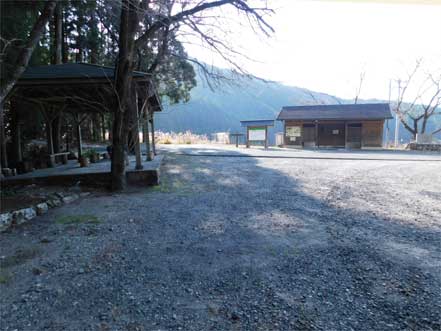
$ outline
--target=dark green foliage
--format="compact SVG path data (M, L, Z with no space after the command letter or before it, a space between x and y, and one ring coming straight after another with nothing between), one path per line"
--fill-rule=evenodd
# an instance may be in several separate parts
M1 14L0 27L0 35L2 39L0 43L1 57L1 78L4 79L10 72L17 56L34 24L38 16L44 5L44 1L0 1L0 10ZM47 34L45 34L36 48L30 61L30 65L34 65L38 64L47 63L50 58L50 54L48 49L49 43L47 38Z
M110 66L114 66L118 49L119 24L121 5L119 0L96 1L80 0L66 0L58 2L62 6L63 18L63 47L65 62L84 62ZM175 33L169 33L167 39L167 48L153 73L161 96L167 97L170 103L187 102L190 97L190 91L196 84L194 68L186 61L187 55L182 45L176 38ZM1 73L7 73L7 65L16 55L31 28L43 5L44 1L1 1L1 36L6 40L18 39L9 48L4 59L6 67ZM53 57L53 21L44 34L33 54L30 65L50 64ZM148 71L155 60L162 44L162 32L159 32L148 45L139 51L137 70Z
M182 102L188 102L190 99L190 92L197 84L195 71L192 65L186 60L187 55L181 43L176 38L175 34L168 34L168 46L155 71L153 72L156 85L161 96L166 98L172 104ZM145 71L149 71L153 63L156 59L158 47L160 47L161 40L156 39L153 44L149 47L142 50L139 57L138 70Z

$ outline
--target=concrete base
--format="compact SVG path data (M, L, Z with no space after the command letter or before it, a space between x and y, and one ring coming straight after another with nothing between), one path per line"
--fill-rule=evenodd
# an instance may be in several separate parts
M71 186L76 185L92 187L102 187L106 188L110 187L111 182L110 165L110 161L104 160L98 163L90 164L90 167L80 167L78 163L74 160L65 165L59 166L54 168L40 169L33 172L11 177L5 178L1 180L1 187L20 186L33 184L46 185ZM129 185L144 186L151 186L159 184L159 170L163 156L156 156L153 161L143 162L143 169L136 170L134 160L130 161L126 171L127 182Z

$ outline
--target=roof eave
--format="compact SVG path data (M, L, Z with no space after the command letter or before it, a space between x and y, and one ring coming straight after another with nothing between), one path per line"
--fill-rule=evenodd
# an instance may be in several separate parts
M365 118L281 118L277 118L278 121L290 121L288 120L297 121L364 121L393 119L392 115L391 117L385 117Z

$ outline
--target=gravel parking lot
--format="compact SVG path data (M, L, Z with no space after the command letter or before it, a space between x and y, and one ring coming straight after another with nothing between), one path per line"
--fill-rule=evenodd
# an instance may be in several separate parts
M432 155L428 161L415 162L426 157L413 154L412 159L380 160L373 151L361 160L338 158L296 158L240 157L241 150L230 150L221 157L195 155L195 147L163 148L165 155L160 187L138 189L122 194L97 193L78 202L54 210L30 223L0 235L0 330L21 330L308 330L441 330L441 158ZM210 147L197 147L202 152Z

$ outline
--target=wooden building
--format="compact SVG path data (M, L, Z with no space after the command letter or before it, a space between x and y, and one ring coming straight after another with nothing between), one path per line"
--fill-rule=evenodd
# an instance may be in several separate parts
M392 118L390 110L389 104L380 103L378 104L348 104L326 105L317 105L295 106L283 107L277 119L283 121L284 129L284 147L307 147L361 148L381 148L383 144L383 134L385 121Z

